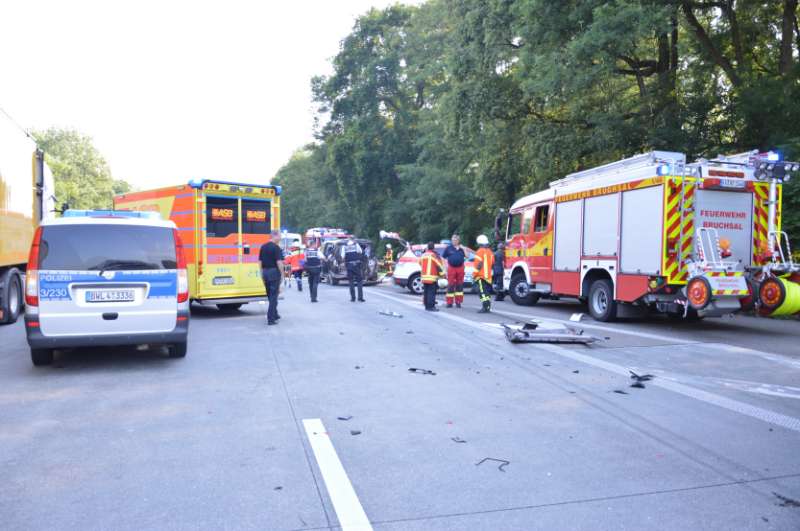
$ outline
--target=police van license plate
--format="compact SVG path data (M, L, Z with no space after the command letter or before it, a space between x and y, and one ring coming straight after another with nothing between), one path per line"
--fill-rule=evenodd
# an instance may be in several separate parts
M134 290L92 290L86 292L86 302L94 303L111 302L130 302L135 300Z

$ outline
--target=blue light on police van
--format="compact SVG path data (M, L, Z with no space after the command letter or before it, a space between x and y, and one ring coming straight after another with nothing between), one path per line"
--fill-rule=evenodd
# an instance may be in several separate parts
M197 188L202 188L203 185L205 181L206 180L202 179L192 178L194 179L190 179L188 183L190 187Z
M161 217L159 212L149 211L132 211L110 210L83 210L71 209L63 212L63 217L73 218L84 217L118 217L131 218L154 219L160 219Z
M662 164L657 167L657 175L662 176L666 176L670 174L671 172L671 168L669 164Z
M781 156L780 152L772 151L768 151L766 157L768 161L779 161L781 160Z

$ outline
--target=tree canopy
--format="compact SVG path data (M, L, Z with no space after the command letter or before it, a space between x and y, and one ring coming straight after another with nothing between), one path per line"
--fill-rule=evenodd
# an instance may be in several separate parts
M40 149L44 150L46 162L53 172L57 203L59 207L66 204L71 208L82 209L113 209L113 195L130 191L130 186L126 181L113 179L108 164L93 144L91 138L71 129L50 128L45 131L36 131L32 133Z
M430 0L418 6L397 5L360 16L333 60L333 74L312 79L313 94L318 113L317 141L292 158L277 175L276 182L284 186L285 223L299 229L329 221L338 223L370 238L381 229L397 230L416 240L438 239L460 230L470 238L489 227L496 212L524 193L536 191L568 173L654 149L685 152L690 159L755 149L781 149L787 158L800 159L800 35L797 0L706 0ZM784 225L792 234L800 235L800 185L793 181L784 190Z

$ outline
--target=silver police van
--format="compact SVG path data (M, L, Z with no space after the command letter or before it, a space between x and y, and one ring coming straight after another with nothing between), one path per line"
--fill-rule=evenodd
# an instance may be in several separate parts
M26 274L26 301L25 324L33 365L52 364L54 349L77 347L152 344L167 344L170 357L184 357L186 353L189 318L189 297L188 278L182 244L174 223L160 219L157 213L111 211L79 211L69 210L61 218L44 221L35 233Z

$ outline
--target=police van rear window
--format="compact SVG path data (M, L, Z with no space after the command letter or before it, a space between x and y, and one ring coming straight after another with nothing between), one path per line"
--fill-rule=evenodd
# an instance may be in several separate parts
M43 228L40 251L40 269L45 270L74 271L106 270L142 270L173 269L177 267L174 238L172 229L163 227L94 224L92 225L74 225L48 226Z

